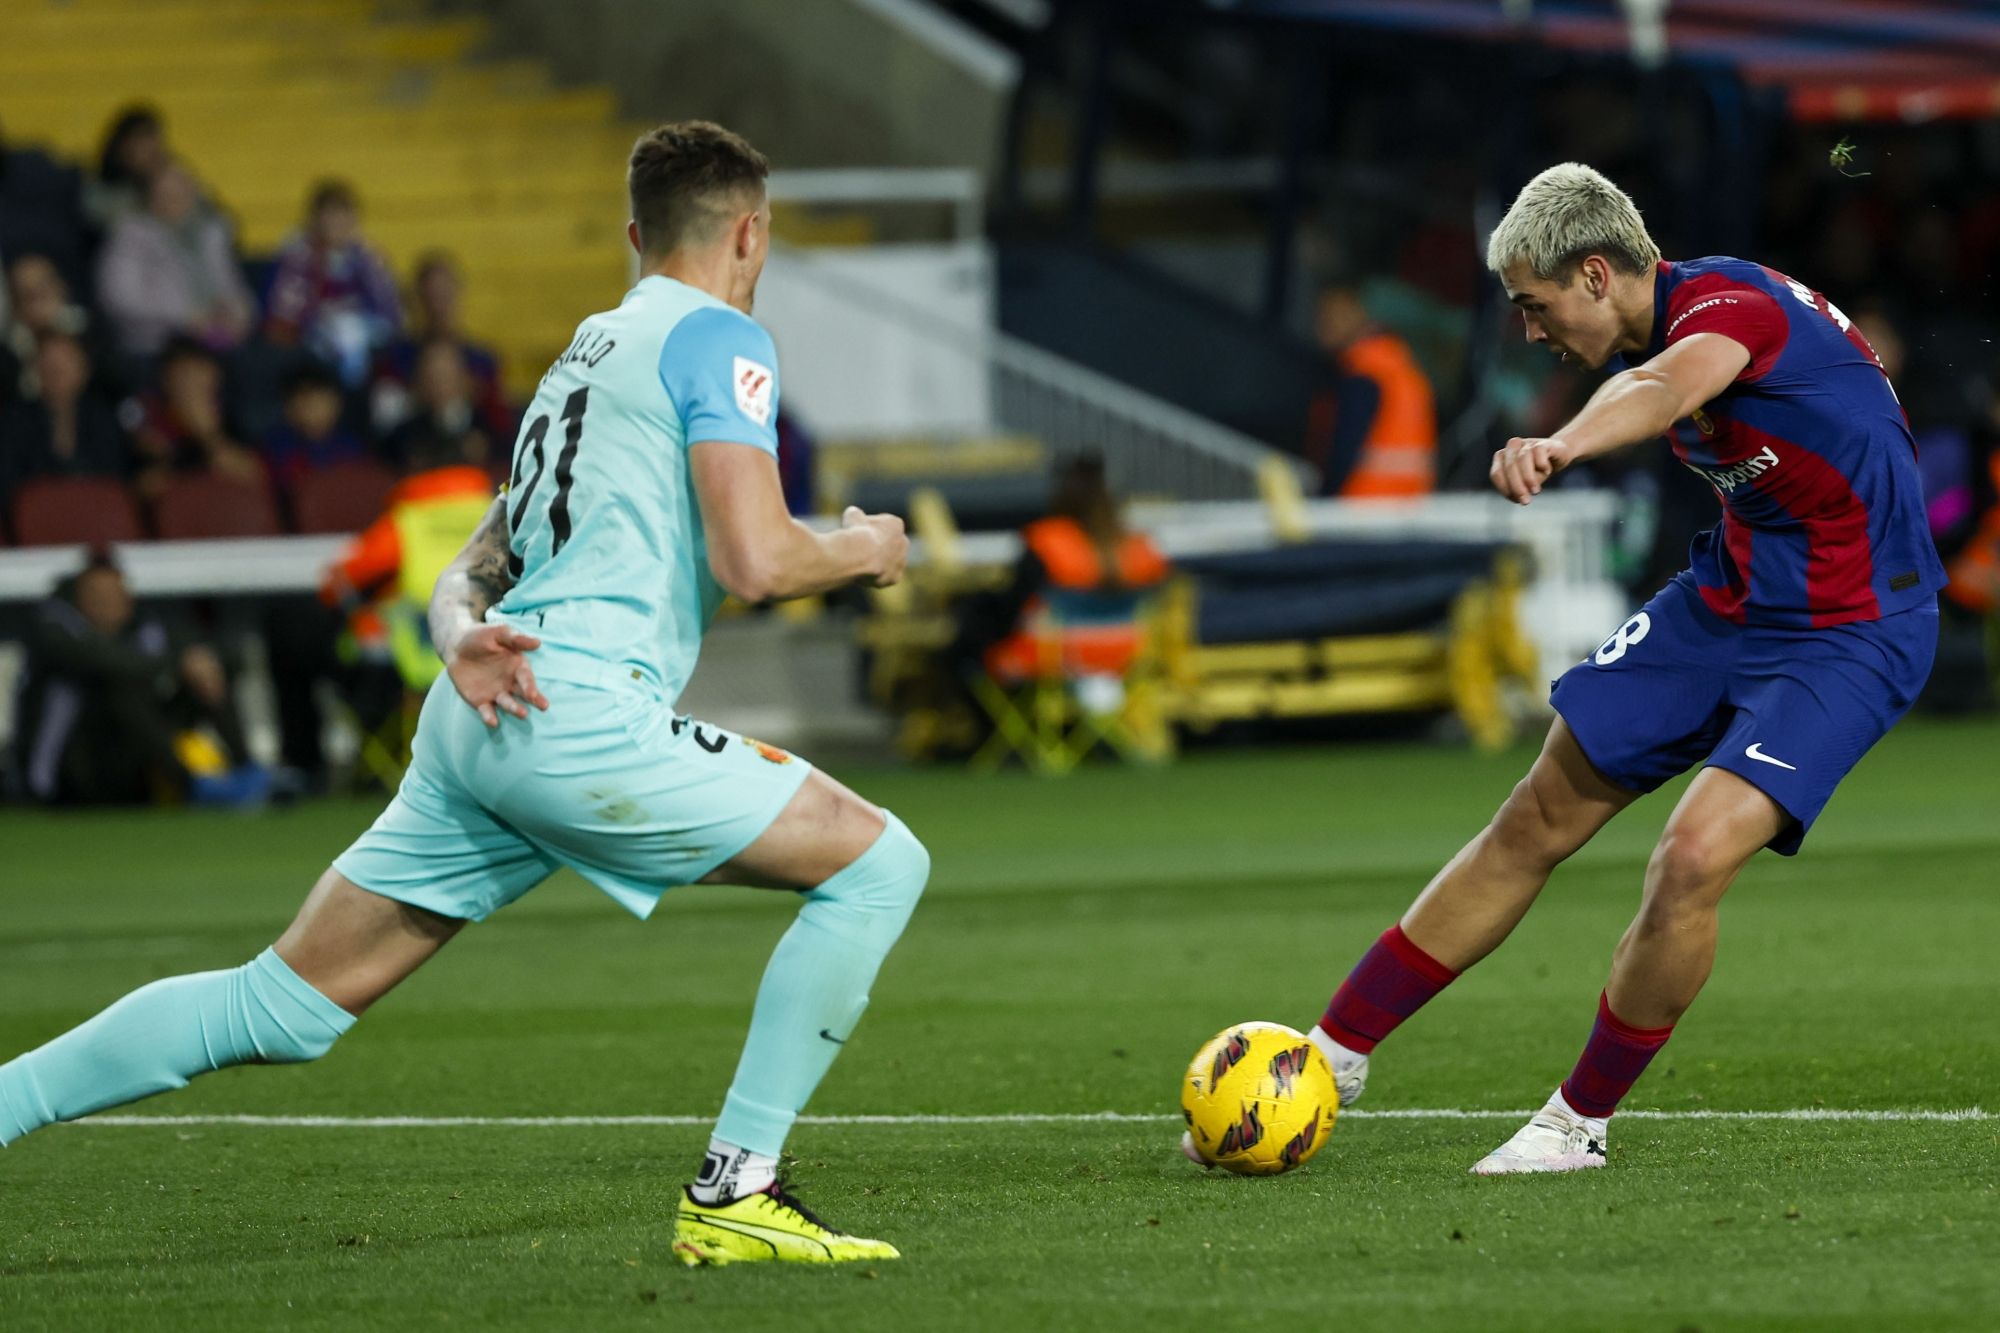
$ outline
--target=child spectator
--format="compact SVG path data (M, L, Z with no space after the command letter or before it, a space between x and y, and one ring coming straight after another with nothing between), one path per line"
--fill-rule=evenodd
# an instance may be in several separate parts
M212 352L192 340L179 338L169 343L161 362L159 388L143 400L141 423L135 431L138 491L149 500L157 497L171 472L211 470L242 481L264 477L263 465L255 453L234 440L225 422L222 368Z
M220 350L237 346L254 326L255 302L238 265L229 226L219 215L202 209L196 183L183 167L170 163L158 168L147 185L144 209L129 213L116 224L101 255L98 272L99 302L119 332L122 347L134 355L152 357L173 334L185 334Z
M380 429L394 429L409 413L409 392L421 350L428 341L443 340L456 344L471 381L480 425L495 442L512 438L514 422L504 394L496 352L466 336L461 320L462 277L455 260L445 251L433 250L419 258L411 285L411 312L405 335L387 347L376 362L373 416Z
M434 440L457 462L483 468L494 455L493 441L481 424L474 395L474 384L457 343L441 338L424 343L416 360L412 388L411 415L385 440L385 453L399 467L410 468L419 452L430 452Z
M266 331L274 342L303 345L333 366L343 385L360 388L376 351L394 338L401 328L401 312L394 280L382 258L361 239L359 201L353 189L342 181L326 180L313 188L304 227L280 252L270 294Z
M342 425L343 400L338 380L328 368L310 360L295 368L283 381L282 422L263 440L263 456L280 494L291 497L304 474L368 456L366 445Z

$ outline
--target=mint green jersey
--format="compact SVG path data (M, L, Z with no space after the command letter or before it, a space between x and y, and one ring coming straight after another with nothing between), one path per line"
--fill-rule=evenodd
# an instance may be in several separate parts
M643 673L671 700L679 696L696 666L701 637L725 595L710 570L687 451L693 442L729 442L776 453L777 373L773 341L756 321L704 292L662 276L639 281L616 309L588 317L540 383L515 444L507 506L514 585L488 616L543 639L550 669L568 651Z

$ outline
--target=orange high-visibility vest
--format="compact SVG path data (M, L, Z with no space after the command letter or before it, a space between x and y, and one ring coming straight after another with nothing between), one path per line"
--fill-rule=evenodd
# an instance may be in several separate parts
M988 673L1001 680L1086 674L1124 675L1137 657L1144 637L1136 619L1065 624L1046 600L1038 598L1024 611L1022 630L994 645L985 656ZM1081 524L1067 517L1051 517L1032 523L1023 531L1023 542L1042 564L1054 592L1136 592L1162 582L1171 570L1166 558L1143 533L1126 533L1113 553L1114 569L1107 571L1102 553Z
M1358 339L1340 353L1339 363L1343 372L1372 380L1379 390L1379 402L1354 470L1340 488L1343 499L1404 499L1428 495L1435 489L1437 432L1432 386L1405 341L1391 332L1377 332Z
M350 593L371 599L371 604L358 610L350 619L349 630L364 643L380 643L390 636L380 608L399 601L415 605L426 605L437 578L469 538L490 505L494 491L493 479L482 469L468 465L453 465L421 472L404 479L390 493L385 512L354 540L327 574L321 599L336 606Z

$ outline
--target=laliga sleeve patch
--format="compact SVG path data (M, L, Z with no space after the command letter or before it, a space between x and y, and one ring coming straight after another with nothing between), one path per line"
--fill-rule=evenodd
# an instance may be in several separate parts
M768 425L772 407L772 394L774 383L774 372L768 367L742 356L735 356L733 366L733 382L735 399L738 409L748 418L760 426Z

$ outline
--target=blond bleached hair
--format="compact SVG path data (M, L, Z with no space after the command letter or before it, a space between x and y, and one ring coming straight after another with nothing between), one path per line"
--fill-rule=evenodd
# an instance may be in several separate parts
M1487 247L1487 267L1497 275L1516 262L1525 262L1536 277L1546 281L1564 281L1582 259L1592 254L1601 255L1622 271L1636 275L1650 272L1662 257L1631 198L1603 174L1584 164L1570 162L1548 168L1526 183L1491 235Z

